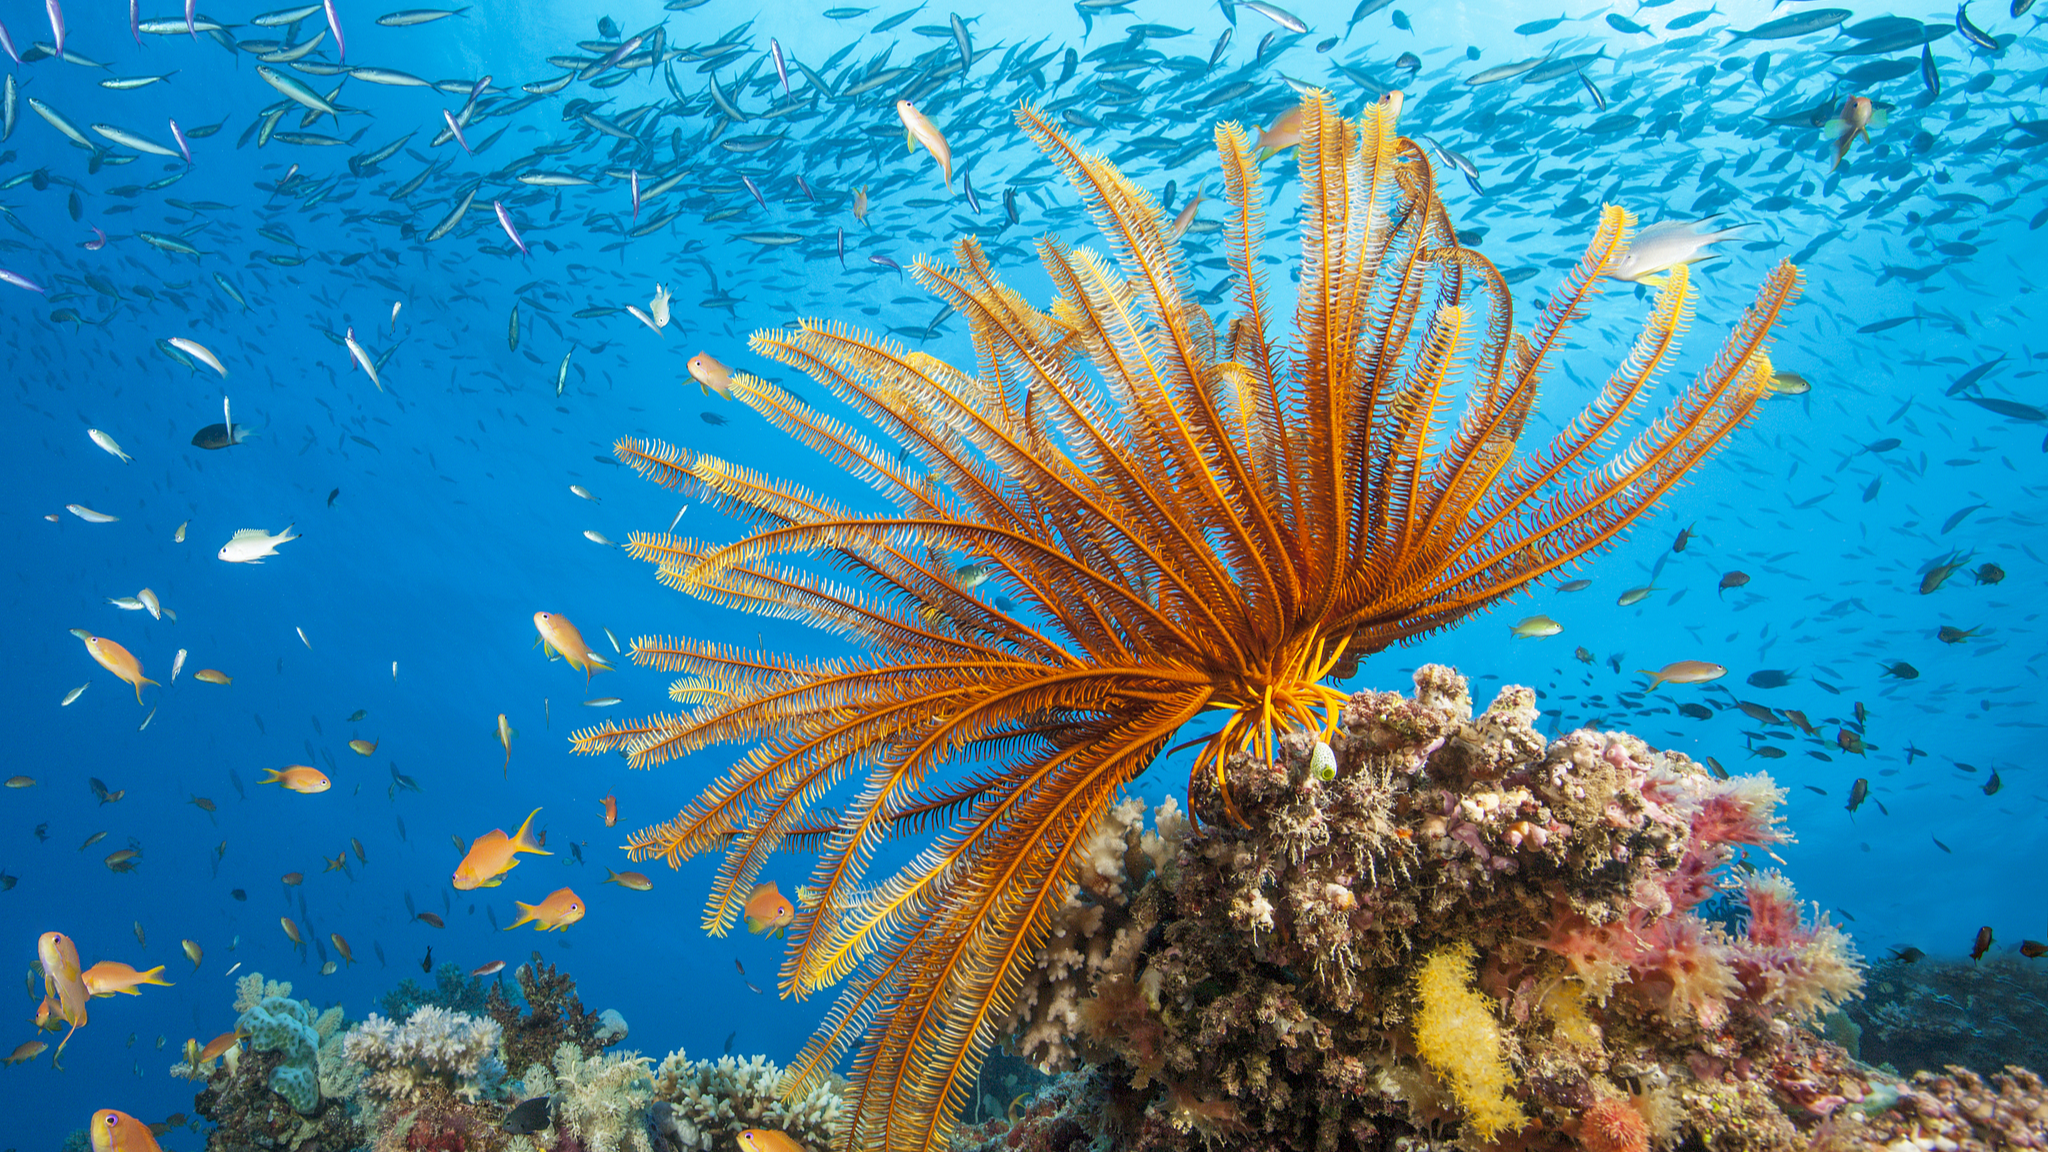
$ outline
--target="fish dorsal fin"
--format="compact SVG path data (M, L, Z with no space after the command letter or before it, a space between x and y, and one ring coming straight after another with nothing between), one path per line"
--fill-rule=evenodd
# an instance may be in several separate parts
M236 531L231 538L231 542L258 539L270 539L269 531L258 528L244 528Z

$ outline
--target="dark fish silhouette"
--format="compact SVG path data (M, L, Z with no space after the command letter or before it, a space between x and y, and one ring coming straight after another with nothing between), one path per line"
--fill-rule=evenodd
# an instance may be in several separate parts
M551 1097L541 1096L526 1100L514 1107L507 1115L503 1123L503 1130L509 1134L522 1135L537 1133L550 1126Z
M253 430L246 426L237 424L230 432L229 426L223 423L215 423L204 427L193 435L191 442L194 446L209 450L225 449L244 442Z

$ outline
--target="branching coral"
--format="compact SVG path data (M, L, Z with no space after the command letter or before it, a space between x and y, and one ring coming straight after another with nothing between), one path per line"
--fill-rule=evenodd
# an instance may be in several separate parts
M654 1152L648 1130L648 1110L655 1094L651 1060L633 1053L603 1053L588 1057L577 1044L564 1043L556 1050L548 1094L553 1097L555 1126L574 1138L584 1152ZM525 1086L530 1094L541 1091L540 1078L529 1073Z
M826 1079L795 1096L784 1098L780 1092L783 1071L777 1064L758 1056L743 1061L726 1055L715 1060L692 1061L680 1050L667 1056L655 1071L653 1093L662 1114L657 1126L679 1149L722 1152L734 1146L734 1137L743 1129L758 1128L783 1131L807 1148L822 1150L829 1147L844 1111L844 1083L835 1078Z
M598 1036L604 1025L600 1014L586 1010L577 995L574 980L565 972L541 960L536 952L529 964L522 964L513 972L521 1000L508 996L500 985L491 985L487 997L488 1012L501 1028L504 1062L514 1070L551 1063L560 1044L573 1043L590 1056L602 1051L607 1043Z
M347 1034L343 1048L346 1058L366 1070L361 1092L382 1103L394 1105L414 1104L428 1097L443 1094L472 1101L493 1092L505 1071L498 1053L502 1030L494 1020L450 1012L435 1005L420 1006L402 1025L374 1014Z

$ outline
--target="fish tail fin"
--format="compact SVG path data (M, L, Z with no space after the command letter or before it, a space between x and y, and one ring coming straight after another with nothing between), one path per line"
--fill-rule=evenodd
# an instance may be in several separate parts
M164 966L160 965L140 974L139 983L167 987L174 986L172 982L162 979L161 975L164 970ZM140 994L131 989L131 994Z
M257 783L264 784L279 782L284 779L284 775L281 770L267 768L262 770L267 774Z
M538 854L549 854L531 834L531 822L541 809L537 807L528 815L510 844L514 853L521 851Z
M505 930L509 931L538 919L537 910L539 906L515 901L515 906L520 910L520 918Z
M1664 678L1654 671L1648 670L1636 670L1637 672L1651 677L1651 682L1644 691L1653 691L1662 683Z

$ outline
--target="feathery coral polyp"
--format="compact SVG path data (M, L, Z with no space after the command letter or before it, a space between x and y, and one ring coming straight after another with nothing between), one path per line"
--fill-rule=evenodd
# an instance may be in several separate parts
M1458 242L1423 150L1397 133L1398 93L1348 123L1317 93L1301 109L1302 258L1292 337L1279 331L1258 255L1264 210L1250 140L1235 124L1215 131L1233 215L1222 236L1235 283L1235 315L1223 330L1189 292L1185 261L1154 198L1027 106L1017 121L1070 180L1103 232L1107 256L1046 238L1037 249L1057 295L1042 311L999 280L974 238L957 244L952 269L919 262L917 278L967 320L978 357L969 370L829 322L755 335L754 352L811 376L879 437L746 372L733 374L732 395L881 494L879 514L688 450L628 438L616 455L651 480L696 493L756 528L732 545L641 532L629 545L668 585L721 605L810 622L847 640L848 655L822 660L649 635L633 642L634 661L685 674L670 693L687 711L577 732L579 752L621 751L640 768L724 742L757 743L679 816L632 839L638 860L724 849L704 924L727 931L771 852L791 845L821 850L780 977L785 995L847 982L839 1001L791 1070L793 1090L824 1074L859 1040L845 1130L850 1148L940 1148L1071 880L1074 845L1185 725L1222 712L1195 765L1221 780L1239 750L1269 762L1278 732L1333 724L1339 696L1321 682L1367 653L1453 623L1612 542L1752 414L1772 375L1764 343L1799 278L1780 264L1708 368L1624 446L1614 438L1673 355L1694 298L1683 267L1672 271L1640 336L1590 404L1538 450L1519 451L1543 373L1629 241L1629 214L1609 206L1585 255L1528 328L1517 329L1507 286L1487 258ZM908 866L873 884L868 865L883 838L929 827L938 835Z

